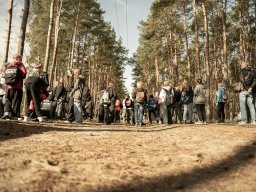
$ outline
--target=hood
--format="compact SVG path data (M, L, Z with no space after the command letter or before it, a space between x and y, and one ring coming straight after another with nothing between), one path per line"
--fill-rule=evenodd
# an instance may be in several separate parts
M168 92L171 88L171 86L164 86L161 88L168 90Z

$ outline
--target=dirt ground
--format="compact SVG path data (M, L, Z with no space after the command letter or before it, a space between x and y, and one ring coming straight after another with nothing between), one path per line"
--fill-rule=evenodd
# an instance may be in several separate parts
M249 125L243 126L232 124L182 125L147 125L140 128L123 125L101 125L90 122L80 125L69 125L58 123L25 123L4 121L0 120L0 191L72 191L95 192L122 192L135 191L142 192L205 191L256 192L256 126Z

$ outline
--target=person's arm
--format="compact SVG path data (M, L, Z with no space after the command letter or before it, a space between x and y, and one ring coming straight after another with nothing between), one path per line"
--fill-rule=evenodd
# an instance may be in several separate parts
M76 90L77 91L79 88L79 78L78 78L75 83L74 87L71 91L69 95L72 96Z
M19 68L21 72L22 79L25 79L26 77L27 72L25 67L23 63L19 66Z

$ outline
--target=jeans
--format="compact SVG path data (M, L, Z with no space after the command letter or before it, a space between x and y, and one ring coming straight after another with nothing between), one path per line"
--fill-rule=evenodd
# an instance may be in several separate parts
M78 123L82 123L83 118L83 114L82 109L81 100L78 100L74 99L74 110L75 122Z
M188 120L190 120L188 121L192 122L193 116L193 103L188 103L190 104L184 104L183 119L184 122ZM188 115L188 119L187 118Z
M142 123L142 119L143 115L144 107L143 105L139 103L135 103L134 106L134 112L135 120L135 124L137 124L141 125Z
M126 111L126 123L130 124L134 124L134 122L133 109L131 108L127 108Z
M248 93L250 92L247 91L242 91L241 93L240 91L239 98L241 114L241 118L242 116L241 121L242 121L246 122L248 118L247 119L248 115L247 117L246 105L249 109L251 119L251 121L255 121L255 104L254 100L255 98L255 94L253 95Z

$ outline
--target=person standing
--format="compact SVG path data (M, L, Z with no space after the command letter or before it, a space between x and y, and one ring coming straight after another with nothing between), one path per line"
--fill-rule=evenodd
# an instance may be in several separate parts
M167 124L171 124L172 122L172 108L170 103L172 103L171 99L175 99L174 91L171 87L169 81L164 81L162 88L160 92L158 100L158 104L160 105L160 119L161 119L160 123Z
M26 77L27 72L25 67L23 63L22 62L22 58L20 55L16 54L13 57L14 61L7 65L5 72L5 82L7 86L6 99L5 105L4 108L4 114L3 119L8 119L10 118L15 119L19 119L20 115L20 108L22 100L23 92L22 90L23 86L23 81Z
M117 92L115 88L113 83L111 81L108 86L104 91L101 99L103 100L104 110L104 122L105 124L109 124L113 123L114 119L115 103L115 102L117 98Z
M0 116L1 118L4 114L4 103L6 91L5 81L4 76L5 66L1 66L3 67L0 67Z
M246 124L246 123L248 120L247 112L246 107L248 107L250 114L250 121L252 124L256 124L255 104L256 92L256 75L255 71L252 66L244 62L242 65L242 68L240 72L240 80L243 86L243 90L240 92L239 96L240 108L241 112L241 116L242 118L240 123L238 124Z
M82 100L82 96L83 90L85 87L85 79L83 75L81 75L81 69L75 69L74 72L74 80L75 82L74 87L70 93L69 96L74 98L74 117L75 115L74 123L79 123L81 124L83 120Z
M187 122L188 124L193 123L193 101L194 93L191 85L190 84L188 79L185 79L182 85L183 90L182 93L181 99L184 105L183 117L183 121L186 125Z
M225 101L226 101L225 97L226 89L223 85L223 83L218 83L218 88L216 92L216 98L217 114L217 123L224 123L225 121Z
M206 100L205 91L205 87L202 82L202 79L198 79L197 82L197 84L194 90L194 103L196 107L197 115L199 120L196 122L194 123L197 124L205 124L206 122L205 105Z
M134 110L135 122L135 126L139 126L141 127L143 123L143 117L144 107L147 102L147 90L144 89L141 81L137 82L137 87L133 90L132 97L134 101Z

